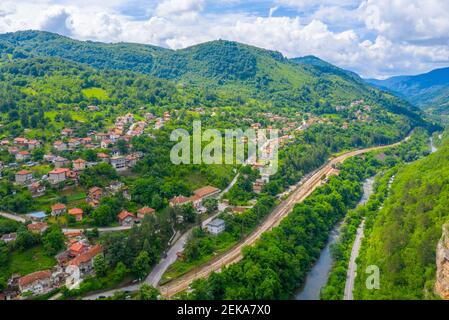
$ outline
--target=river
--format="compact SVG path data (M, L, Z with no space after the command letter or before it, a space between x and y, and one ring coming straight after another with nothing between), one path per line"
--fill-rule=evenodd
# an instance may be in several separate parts
M294 298L296 300L319 300L321 288L325 286L327 282L330 270L331 270L333 262L332 256L330 250L331 246L338 240L340 228L341 224L338 224L331 232L327 243L325 247L321 252L319 258L307 276L303 287L299 289ZM373 192L374 177L371 177L364 182L363 187L363 195L358 205L362 205L366 203Z

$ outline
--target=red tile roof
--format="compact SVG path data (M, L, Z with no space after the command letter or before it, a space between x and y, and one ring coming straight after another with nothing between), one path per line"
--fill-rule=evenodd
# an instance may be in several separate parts
M36 222L28 225L27 227L29 231L38 231L40 232L48 227L48 224L44 222Z
M88 262L103 251L103 248L99 245L95 245L95 246L91 248L87 251L86 252L79 255L68 263L71 265L79 266L80 264Z
M194 191L194 194L199 197L201 198L209 195L220 191L220 189L210 186L207 186L200 188Z
M70 169L66 168L59 168L55 169L49 172L49 174L59 174L64 173L68 174L70 171Z
M128 217L129 216L134 217L134 214L125 210L123 210L123 211L119 213L118 218L121 221Z
M71 215L81 215L83 214L83 210L80 208L73 208L71 209L67 212Z
M22 170L16 173L18 175L27 175L33 173L30 171L26 170Z
M60 203L57 203L51 206L52 211L53 210L61 210L66 209L66 206L64 204Z
M19 281L19 285L23 287L38 280L46 279L50 278L52 273L51 272L50 270L41 270L43 271L39 271L32 273L20 278Z

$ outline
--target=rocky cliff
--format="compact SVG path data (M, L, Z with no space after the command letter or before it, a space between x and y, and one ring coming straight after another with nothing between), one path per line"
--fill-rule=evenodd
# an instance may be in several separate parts
M438 295L445 300L449 300L449 225L444 225L442 229L443 229L443 233L441 238L437 245L436 256L437 272L436 277L435 290Z

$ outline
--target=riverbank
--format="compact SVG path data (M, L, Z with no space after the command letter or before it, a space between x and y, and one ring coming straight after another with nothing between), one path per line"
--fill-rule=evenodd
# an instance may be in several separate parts
M342 224L340 222L332 231L325 247L320 253L320 257L312 268L308 274L303 287L299 289L295 296L295 300L319 300L321 289L325 286L328 281L329 273L331 271L333 263L333 259L331 251L332 246L338 241L340 234ZM374 178L373 177L366 180L363 184L363 192L362 197L357 206L363 205L367 202L373 191Z

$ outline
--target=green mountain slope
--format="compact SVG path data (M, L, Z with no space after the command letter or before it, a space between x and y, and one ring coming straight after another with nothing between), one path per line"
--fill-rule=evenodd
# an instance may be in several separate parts
M437 152L402 169L396 176L390 195L383 208L375 216L370 216L366 223L365 240L359 257L358 270L363 270L357 273L355 299L434 299L433 291L436 269L435 255L437 243L441 236L442 225L448 221L449 173L449 143L447 139ZM380 272L380 290L370 290L366 288L365 281L370 274L364 272L369 265L379 266Z
M148 45L132 44L127 43L109 44L88 41L84 42L46 32L34 31L24 31L0 35L0 59L4 62L33 57L56 57L88 65L98 69L131 71L171 80L180 84L189 85L213 90L218 97L233 97L244 100L254 99L280 107L293 106L298 107L302 110L320 109L324 112L329 111L329 105L347 104L358 99L365 99L368 103L377 104L394 113L403 114L417 122L422 122L418 110L406 102L367 85L355 74L338 68L316 58L310 57L288 60L279 53L238 43L220 40L194 46L181 50L171 50Z

